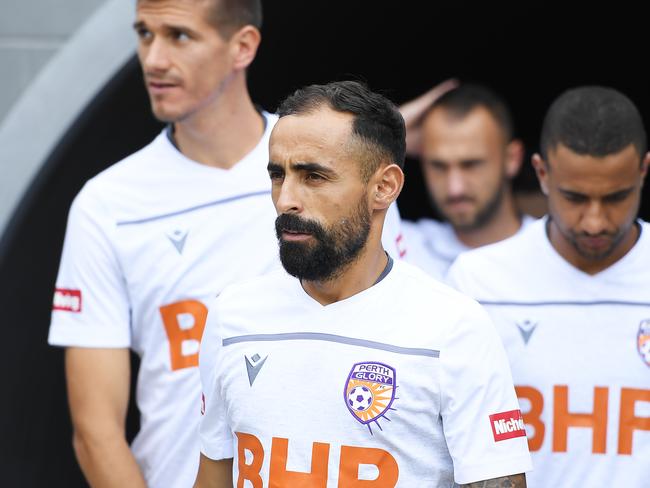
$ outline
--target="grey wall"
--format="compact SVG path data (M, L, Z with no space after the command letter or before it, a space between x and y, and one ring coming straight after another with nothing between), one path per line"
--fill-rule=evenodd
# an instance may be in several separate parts
M34 49L41 45L35 41L39 36L36 31L47 28L46 22L40 19L52 18L52 25L59 24L58 30L53 27L44 39L63 39L64 28L57 19L64 18L69 23L74 16L79 26L55 47L44 41L43 46L50 45L50 56L39 69L36 65L29 68L36 71L22 75L29 78L29 83L22 87L19 82L13 81L17 94L11 102L11 108L0 121L0 192L0 251L7 236L5 230L21 200L27 193L48 157L74 122L98 93L134 53L136 41L131 25L134 13L134 0L80 0L42 1L30 0L23 3L35 12L18 8L19 0L2 0L1 25L11 32L32 31L30 35L25 34L24 50L8 50L15 58L28 59L30 53L43 61L47 53L41 52L41 58L27 47L29 39ZM59 11L55 6L64 4L64 12ZM49 9L40 8L41 4L49 6ZM87 12L85 18L79 12ZM1 63L3 77L5 72ZM88 8L91 3L95 8Z
M0 88L0 122L4 118L24 90L48 61L64 44L75 31L105 0L1 0L0 5L0 70L2 77Z

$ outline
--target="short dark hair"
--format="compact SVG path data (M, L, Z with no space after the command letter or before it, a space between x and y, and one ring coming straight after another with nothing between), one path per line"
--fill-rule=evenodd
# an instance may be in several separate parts
M619 152L631 144L635 146L641 159L646 152L646 134L641 116L637 108L629 98L617 90L601 86L582 86L565 91L552 103L546 114L542 128L540 146L541 157L548 162L548 152L561 144L578 154L602 157Z
M425 114L425 118L432 111L437 108L443 108L460 119L465 118L470 112L479 107L483 107L490 113L501 129L506 143L510 142L514 136L513 119L509 108L504 99L491 89L484 85L473 83L465 83L447 92L435 101Z
M238 30L247 25L251 25L260 30L262 25L262 9L261 0L209 0L212 4L210 21L214 24L219 32L227 39Z
M395 105L383 95L373 92L363 83L355 81L339 81L321 85L312 85L299 89L282 101L277 111L279 117L311 113L324 105L338 112L353 114L352 135L365 145L369 156L361 168L362 174L367 181L383 161L388 161L403 168L406 148L404 119Z

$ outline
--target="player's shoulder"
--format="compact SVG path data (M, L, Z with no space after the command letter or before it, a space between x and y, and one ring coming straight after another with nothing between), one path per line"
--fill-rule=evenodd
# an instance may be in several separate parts
M425 238L429 236L442 234L446 232L448 224L440 221L429 218L421 218L416 221L408 220L402 220L402 226L406 236L417 236L420 238Z
M398 288L402 290L405 295L404 300L411 301L413 306L426 307L439 311L441 307L445 309L455 309L460 312L469 308L477 307L478 303L473 299L457 290L445 283L431 276L420 268L407 262L401 261L397 261L394 265L394 270L396 274L394 278Z
M463 267L474 267L494 269L503 271L504 267L509 268L513 266L519 267L522 262L529 262L530 258L534 256L540 243L544 242L545 236L545 219L538 219L528 223L512 236L503 240L461 253L451 268L456 269Z
M141 191L145 182L155 174L154 170L159 162L169 150L168 146L172 147L163 131L145 146L111 165L87 181L79 193L78 197L83 200L103 199L107 200L123 198L124 192L133 187L138 187Z
M481 305L473 298L432 277L418 268L408 263L400 262L395 265L396 277L392 298L397 305L396 309L403 319L404 327L401 333L407 336L418 337L425 342L429 339L447 337L459 328L465 331L483 327L489 320L487 313Z

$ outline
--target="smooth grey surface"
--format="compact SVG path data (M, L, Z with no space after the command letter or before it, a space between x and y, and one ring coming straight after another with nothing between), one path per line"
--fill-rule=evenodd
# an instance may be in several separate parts
M107 0L84 24L75 34L53 57L24 91L5 118L0 123L0 171L3 176L0 180L0 234L2 234L17 205L44 162L82 110L135 52L136 39L131 26L134 15L134 2L130 0Z
M105 0L0 0L0 44L3 37L39 37L43 38L62 37L66 38L82 24Z
M0 121L2 121L27 87L51 58L75 32L106 0L0 0L0 71L2 78L0 85Z
M16 47L3 47L0 44L0 65L3 74L1 83L0 98L0 120L8 113L10 109L18 99L23 92L30 84L41 69L45 66L48 61L56 52L58 48L52 47L41 47L37 49L33 48L27 49Z

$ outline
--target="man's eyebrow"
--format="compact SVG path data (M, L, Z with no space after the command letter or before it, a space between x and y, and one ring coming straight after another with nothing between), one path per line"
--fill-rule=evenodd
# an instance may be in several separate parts
M628 194L634 191L635 187L633 186L631 187L625 188L618 190L612 192L605 195L604 198L608 198L627 195Z
M328 175L332 175L337 174L333 170L325 166L318 163L308 162L297 162L291 164L292 169L297 171L310 172L315 172L322 173Z
M267 166L267 171L284 171L282 166L281 166L278 164L271 161L270 161Z
M578 196L587 196L586 194L573 190L563 188L559 188L559 190L561 193L573 195Z
M138 30L146 27L146 25L143 20L142 22L141 20L133 23L133 28L134 30Z

